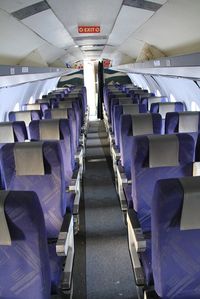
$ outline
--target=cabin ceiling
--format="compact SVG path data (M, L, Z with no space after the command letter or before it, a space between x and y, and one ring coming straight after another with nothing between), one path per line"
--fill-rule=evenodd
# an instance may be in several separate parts
M32 0L0 0L0 39L1 43L0 52L0 64L18 64L38 66L44 65L63 66L67 63L72 63L79 60L86 59L97 59L107 58L113 60L113 65L125 63L133 62L138 56L145 43L149 44L159 49L167 56L172 55L192 53L200 51L200 36L198 30L200 23L199 13L200 9L200 0L104 0L48 0L44 1ZM101 32L97 34L82 34L78 33L78 25L101 25Z

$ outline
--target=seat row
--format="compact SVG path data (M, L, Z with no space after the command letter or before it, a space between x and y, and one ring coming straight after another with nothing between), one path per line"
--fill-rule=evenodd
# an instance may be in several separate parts
M5 298L33 298L33 293L37 298L46 299L57 294L66 293L71 287L71 283L74 252L74 233L78 231L79 214L79 204L81 192L81 178L83 171L83 154L82 155L82 164L80 164L80 154L77 154L77 149L83 153L84 144L80 140L80 134L86 135L86 125L87 116L84 114L83 123L77 141L73 134L72 119L57 115L54 119L42 119L32 120L26 128L25 121L19 120L0 124L0 140L1 144L0 159L1 187L5 190L0 191L0 221L2 225L0 229L0 256L4 263L1 269L0 282L1 286L6 285L1 290L1 295ZM67 113L74 108L65 108ZM27 142L27 132L27 127L30 140ZM9 277L7 284L5 282L5 277ZM74 118L76 127L78 119Z
M162 134L162 116L158 113L133 114L129 113L120 115L119 126L119 139L118 151L116 150L114 138L110 138L111 151L116 179L116 186L119 196L122 210L126 213L129 247L137 286L144 292L144 298L160 298L167 299L172 298L183 299L188 298L192 299L200 296L198 287L200 280L199 255L198 250L200 246L197 240L199 234L200 222L198 213L200 206L200 179L199 175L200 147L199 122L199 113L185 112L176 112L168 111L166 119L167 127L166 134ZM104 112L107 119L106 123L108 132L112 135L112 118L110 121L104 105ZM112 92L120 88L113 86Z

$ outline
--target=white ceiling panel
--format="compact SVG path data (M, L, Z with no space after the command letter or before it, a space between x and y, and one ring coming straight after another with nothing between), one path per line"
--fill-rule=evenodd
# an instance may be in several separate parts
M41 46L45 42L34 33L25 26L18 21L13 17L0 9L0 32L1 42L0 51L1 63L3 64L5 63L1 61L4 57L6 62L9 57L11 62L16 62L20 60L26 56L35 49Z
M67 48L72 45L74 44L73 40L66 30L63 25L57 18L51 10L49 9L36 14L22 20L23 23L30 28L44 39L53 45L57 47L63 48Z
M77 28L78 25L101 25L101 33L97 35L105 35L110 33L122 3L122 0L100 0L102 1L96 0L78 0L74 1L68 0L59 0L59 6L57 0L47 0L47 1L55 13L65 26L66 28L73 37L77 36L81 36L83 35L78 33Z
M71 60L70 61L75 61L84 59L83 58L83 52L78 48L73 47L68 50L66 55L62 58L61 58L63 61L63 58L66 63L68 60L66 60L68 56L69 57L70 57ZM72 59L73 56L73 60Z
M152 16L154 12L142 9L127 6L123 6L119 14L112 32L109 38L108 43L112 45L120 45L135 31L143 24Z
M74 55L70 53L66 54L65 56L61 57L61 60L65 63L73 63L75 62L83 59L83 54L81 53L80 52L78 56L78 53L74 53Z
M114 50L115 52L116 48L115 47L107 45L108 46L105 46L103 53L107 53L108 54L113 53Z
M47 63L51 63L57 59L65 55L66 53L66 51L62 49L58 48L48 44L49 43L45 43L39 48L38 49L39 52L42 57Z
M169 55L182 54L186 53L193 52L200 50L200 37L198 28L200 28L200 20L199 16L200 6L200 0L173 0L169 0L166 4L155 13L153 17L149 20L133 35L136 39L144 41L155 46L160 49L165 53Z
M41 2L41 0L0 0L0 8L8 12L8 13L12 13L13 12L21 9L36 3Z
M76 44L81 46L84 45L90 45L101 44L105 45L106 42L108 42L104 39L95 40L94 38L94 40L90 39L84 39L82 40L76 41Z
M136 59L143 47L144 43L144 42L138 40L131 36L131 37L128 38L118 49L124 53L125 53L130 56L135 58Z
M104 46L92 46L88 45L87 47L86 45L79 48L84 51L94 50L97 50L102 51L104 48Z

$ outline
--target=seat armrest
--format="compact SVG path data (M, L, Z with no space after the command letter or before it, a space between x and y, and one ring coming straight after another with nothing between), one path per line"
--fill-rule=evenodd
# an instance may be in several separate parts
M118 163L117 167L117 171L118 183L122 185L123 184L128 183L128 181L123 168L120 163L119 165Z
M119 150L114 146L112 146L112 155L114 160L115 158L115 161L118 161L119 160L121 156Z
M139 222L138 219L137 214L134 209L129 209L127 215L127 223L129 232L133 243L137 252L144 252L146 249L146 240Z
M70 184L67 190L68 191L70 192L71 191L79 192L80 182L80 175L79 170L75 170L77 171L74 171Z
M66 213L64 217L63 221L58 237L56 245L56 252L58 256L66 256L67 254L68 248L71 244L71 236L73 233L73 217L70 213Z
M83 128L80 130L82 130L82 134L80 135L79 140L80 145L82 145L82 147L85 143L85 137L84 132L85 132Z
M84 148L80 147L76 150L78 151L75 153L75 159L79 161L82 157L83 153L83 149Z
M114 145L115 144L115 140L114 135L111 130L111 128L108 134L110 144Z
M194 162L193 165L193 176L199 176L200 174L200 162Z
M73 215L78 215L79 214L79 210L80 196L80 192L77 192L75 195L74 203L73 210Z

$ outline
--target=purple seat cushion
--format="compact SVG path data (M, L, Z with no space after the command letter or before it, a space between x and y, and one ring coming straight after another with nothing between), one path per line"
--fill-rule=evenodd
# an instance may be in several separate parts
M15 170L14 148L14 144L7 144L2 147L0 153L0 158L2 179L4 183L5 189L19 190L30 191L35 191L38 196L41 205L43 210L47 232L48 237L52 238L57 237L61 227L67 204L66 198L65 185L64 174L61 151L60 146L57 142L43 142L43 154L45 163L45 167L46 171L45 175L29 175L17 176Z
M152 204L152 265L155 289L159 296L166 299L195 299L200 298L200 245L200 229L180 231L180 220L184 196L184 192L179 180L177 179L168 179L157 182L154 192Z
M11 246L0 246L0 297L5 299L10 298L20 299L25 298L30 299L34 298L41 299L50 299L51 285L49 259L47 244L47 238L43 214L40 204L36 195L35 192L11 191L5 201L5 212L9 230L11 237Z
M48 244L49 254L50 262L50 266L51 284L51 294L57 294L58 292L58 287L61 280L62 274L62 270L64 262L64 257L58 256L57 257L56 250L56 245L55 243L53 244Z
M140 255L142 263L145 276L145 280L147 285L151 285L153 284L153 280L152 263L152 259L151 252L152 254L151 247L151 239L147 240L147 246L145 252L142 252Z
M147 136L141 136L135 137L131 166L132 188L132 196L134 209L137 211L139 220L143 231L150 231L151 227L151 203L155 184L159 179L170 178L182 177L187 176L191 176L192 172L194 152L194 141L192 137L188 134L183 133L177 135L179 142L179 166L155 167L149 168L149 140Z

